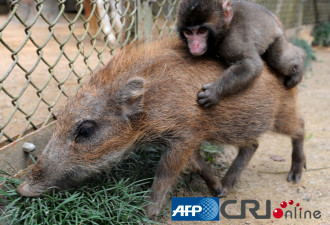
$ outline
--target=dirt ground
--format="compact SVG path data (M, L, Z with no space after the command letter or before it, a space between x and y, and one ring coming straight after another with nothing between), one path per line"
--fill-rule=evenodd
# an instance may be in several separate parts
M294 204L299 203L302 211L309 210L313 213L316 210L321 211L321 219L315 219L276 219L271 214L271 219L265 220L257 220L251 215L247 208L247 219L227 219L220 216L220 224L325 224L330 224L330 134L330 48L315 48L317 55L317 61L312 64L312 71L308 72L303 81L298 87L299 95L299 105L301 112L305 119L306 136L305 145L305 152L307 160L307 170L304 170L303 176L299 183L295 184L286 181L286 177L290 169L291 163L291 140L287 137L275 134L266 134L260 139L259 148L242 174L240 180L231 192L225 197L220 199L220 204L226 200L237 200L238 204L226 208L228 214L236 215L240 214L240 201L249 199L258 200L260 204L260 214L264 215L266 211L265 208L266 200L271 200L271 213L276 208L281 208L279 204L283 201L293 200ZM183 196L188 197L209 196L207 189L202 180L197 176L193 176L191 185L180 189L173 192L173 196ZM218 163L226 168L218 169L219 173L219 179L224 176L225 172L236 155L236 150L231 147L226 147L217 159ZM166 224L214 224L211 222L172 222L169 211L164 219ZM284 210L294 210L294 206L289 206Z

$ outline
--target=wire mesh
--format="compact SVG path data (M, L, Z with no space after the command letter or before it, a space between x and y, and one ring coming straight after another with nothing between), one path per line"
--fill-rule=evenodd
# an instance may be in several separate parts
M59 0L55 1L37 0L12 0L8 2L10 10L7 14L0 16L0 146L3 146L23 136L31 130L35 130L46 125L56 118L56 112L69 96L75 93L89 74L106 64L118 49L138 39L149 41L155 38L175 34L176 10L179 0ZM296 27L302 24L310 24L330 20L330 1L320 0L250 0L263 5L279 16L286 28ZM301 19L298 15L301 10Z

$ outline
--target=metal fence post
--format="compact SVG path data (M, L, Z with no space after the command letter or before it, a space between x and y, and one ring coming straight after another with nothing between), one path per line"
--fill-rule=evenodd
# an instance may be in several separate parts
M141 40L145 40L146 42L150 42L152 39L152 20L153 22L152 15L152 9L151 4L155 1L153 0L138 0L138 39Z
M302 28L303 14L304 4L305 0L300 0L298 6L297 20L296 29L296 35L295 33L296 38L299 38L300 32Z

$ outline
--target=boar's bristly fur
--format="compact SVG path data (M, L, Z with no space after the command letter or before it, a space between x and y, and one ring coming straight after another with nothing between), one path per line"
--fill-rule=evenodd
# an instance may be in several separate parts
M296 99L297 92L295 88L286 90L281 79L271 72L266 65L260 77L245 90L222 100L220 104L210 109L203 109L196 102L196 95L203 84L215 81L224 69L217 60L206 58L197 59L190 56L182 42L175 37L146 44L132 44L121 51L112 59L108 65L93 75L88 83L73 97L69 101L59 114L56 130L28 179L18 187L18 192L25 196L37 196L50 187L64 189L77 184L94 173L112 166L118 162L134 148L145 143L153 143L165 145L167 149L163 154L157 167L153 184L151 190L150 199L154 204L146 209L150 216L157 215L160 211L166 195L182 170L188 165L201 175L212 193L219 196L224 195L231 189L258 146L258 139L265 131L273 131L291 136L293 145L292 166L287 179L296 182L300 179L305 162L303 149L304 127L303 120L297 112ZM239 150L237 157L221 182L213 175L212 168L200 158L199 147L203 141L235 145Z

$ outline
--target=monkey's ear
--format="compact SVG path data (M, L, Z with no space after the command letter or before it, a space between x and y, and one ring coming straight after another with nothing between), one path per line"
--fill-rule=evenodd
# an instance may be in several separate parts
M225 1L223 4L223 8L225 17L224 19L226 24L228 25L230 24L233 17L233 10L231 6L230 1Z
M123 115L126 119L131 119L139 114L143 112L143 106L144 88L145 80L141 78L133 78L123 85L116 94L116 98L117 102L119 105Z

